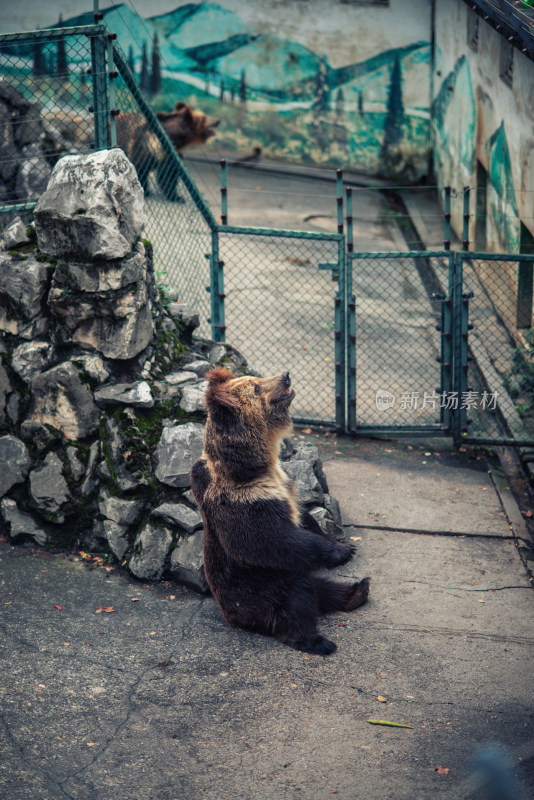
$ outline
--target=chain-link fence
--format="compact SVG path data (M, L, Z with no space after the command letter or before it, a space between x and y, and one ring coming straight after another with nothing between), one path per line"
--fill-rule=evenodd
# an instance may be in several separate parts
M91 65L91 39L85 34L90 30L102 30L100 26L58 29L30 34L0 35L0 203L3 207L33 205L46 187L53 167L59 158L68 153L87 153L94 145L94 116L88 109L92 102Z
M347 193L347 244L342 229L342 180L338 172L338 234L233 227L218 223L191 178L174 145L144 97L121 49L103 25L98 24L0 36L0 222L12 213L29 213L45 188L56 161L65 154L81 154L112 146L121 146L135 166L145 192L148 221L146 235L153 243L157 281L200 312L200 334L235 345L262 374L291 370L297 391L293 414L300 420L334 423L349 430L452 434L495 441L512 436L521 441L534 440L532 404L534 385L532 322L534 257L460 252L428 252L352 253L352 212ZM468 246L469 194L464 192L464 247ZM450 221L450 190L446 197L446 231Z
M213 274L217 272L216 243L216 222L181 160L176 149L147 103L123 54L118 46L114 44L112 57L119 74L114 83L114 100L119 113L115 117L117 143L126 153L136 168L139 179L144 189L148 224L146 235L152 242L154 250L154 261L158 283L171 289L174 297L193 306L200 313L201 325L198 333L209 337L218 320L214 319L218 302L214 311L210 293L210 286ZM214 338L223 339L224 329L215 329Z
M256 370L265 375L290 370L296 392L292 407L293 415L299 419L332 422L338 420L344 404L343 365L340 349L344 349L344 328L340 312L338 280L344 281L344 259L343 244L340 236L272 230L260 232L223 228L220 235L219 252L224 265L224 282L226 333L228 340L241 350Z
M465 252L456 254L457 259L463 262L463 291L469 295L469 348L467 434L471 438L493 439L512 436L519 440L534 439L534 352L532 334L533 281L534 257L525 255L475 253Z
M441 426L447 398L442 395L449 388L443 378L441 363L444 334L441 330L443 298L427 293L424 277L431 254L398 253L359 253L352 256L352 284L355 301L355 388L356 426L361 429L387 427L398 429ZM431 259L447 263L448 259L445 254Z

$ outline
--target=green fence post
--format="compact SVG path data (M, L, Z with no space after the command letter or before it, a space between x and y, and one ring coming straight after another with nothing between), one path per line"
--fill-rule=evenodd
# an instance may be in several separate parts
M93 104L90 108L94 115L95 149L99 150L109 148L109 109L107 87L106 56L106 33L91 35L91 72L93 84Z
M211 317L212 337L215 342L225 342L225 317L224 300L225 296L224 291L224 274L223 276L224 263L219 257L219 237L218 230L214 229L211 234L212 243L210 261L210 281L211 309Z
M453 409L453 437L456 444L460 443L463 434L467 432L467 413L466 408L462 406L467 388L468 350L468 318L469 300L472 294L463 294L463 262L465 255L460 252L454 254L455 266L453 312L454 318L454 367L453 388L456 393L457 407Z
M463 221L462 244L463 251L469 251L469 232L470 210L470 186L464 186L463 191Z
M338 289L335 299L335 351L334 355L335 363L335 393L336 425L340 432L346 430L346 392L345 371L346 349L346 285L345 264L346 258L344 237L338 241ZM343 234L343 171L339 169L336 173L337 228L339 234Z
M444 250L450 250L451 238L451 187L446 185L444 192L445 192L444 199Z
M228 225L228 201L227 192L228 188L227 165L226 159L220 159L221 173L221 186L220 190L221 194L221 221L222 225Z
M447 434L452 431L452 418L451 411L446 402L453 389L453 314L455 265L454 253L449 253L449 268L448 293L446 297L442 299L441 308L441 321L440 325L441 337L441 354L440 361L441 365L440 378L440 395L442 399L440 413L440 420Z
M114 84L115 80L118 76L118 71L114 68L113 51L113 42L116 38L116 33L109 33L107 36L107 56L108 78L109 119L109 129L110 147L117 147L117 136L116 121L119 111L115 106L115 88Z
M353 207L352 190L349 186L346 190L346 207L347 241L346 274L347 296L348 301L347 338L347 385L348 407L347 412L349 433L355 435L357 423L356 414L356 330L355 297L353 293L353 283L352 278L353 260L352 256L354 247L353 236Z

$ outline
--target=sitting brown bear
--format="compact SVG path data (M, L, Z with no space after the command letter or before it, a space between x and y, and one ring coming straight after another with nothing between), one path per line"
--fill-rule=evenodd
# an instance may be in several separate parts
M203 455L192 468L192 490L202 512L204 523L204 568L209 585L227 621L233 625L275 637L295 649L321 655L333 653L337 646L317 632L317 617L328 612L353 610L367 601L369 578L350 584L337 583L312 574L321 567L333 568L345 563L353 556L354 546L340 543L324 534L309 513L301 511L294 486L281 468L278 457L281 438L291 430L289 407L294 396L288 372L273 378L237 377L222 367L209 372L206 399L208 416Z
M117 117L117 142L135 166L146 197L149 193L149 174L156 169L159 187L169 201L179 200L176 190L177 177L175 168L158 137L150 128L144 116L138 113L125 113ZM198 109L194 109L183 102L177 102L172 112L158 112L157 116L173 144L179 153L187 146L204 143L215 134L215 129L219 124L220 120L208 116Z

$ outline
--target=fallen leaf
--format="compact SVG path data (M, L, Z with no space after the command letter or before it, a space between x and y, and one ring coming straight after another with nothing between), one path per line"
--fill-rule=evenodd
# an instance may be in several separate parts
M347 623L343 622L336 622L335 625L341 627L347 627Z
M55 608L60 611L63 610L63 607L58 605L54 605L54 609Z
M477 600L480 602L478 603L485 603L485 601L486 600L482 599Z
M133 597L129 599L132 601L130 602L136 602L140 600L141 599L137 597Z
M311 428L304 428L300 430L302 431L301 432L305 434L311 434L312 432Z
M377 695L377 699L379 702L386 703L387 701L388 700L384 697L379 695L378 697Z
M70 646L70 643L68 642L64 642L64 646L66 647Z
M110 606L111 607L106 607L100 606L96 611L95 613L100 613L104 612L106 613L110 613L115 611L114 607Z
M530 509L526 511L524 511L522 512L524 516L529 517L527 518L532 518L533 514L533 513Z
M351 536L350 539L354 541L361 541L362 539L362 537L359 537Z
M6 605L10 605L14 602L13 601L9 601L4 603Z
M440 766L435 766L434 769L439 775L445 774L445 775L449 774L449 768L445 768Z
M413 726L406 724L397 723L389 721L382 720L368 719L367 722L371 724L381 725L395 727L408 728L413 729Z

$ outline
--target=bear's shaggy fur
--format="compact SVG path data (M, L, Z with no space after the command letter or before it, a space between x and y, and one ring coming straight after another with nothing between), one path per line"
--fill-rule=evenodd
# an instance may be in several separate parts
M176 175L162 144L154 132L150 130L143 115L136 113L125 113L117 117L117 143L124 151L136 168L140 182L147 196L149 192L149 176L152 171L157 171L158 185L168 200L175 201L179 199L176 190ZM157 116L178 152L187 146L204 143L215 134L215 129L219 124L220 120L208 116L199 109L195 109L183 102L178 101L171 112L158 112Z
M209 585L227 621L233 625L275 637L293 648L314 654L327 655L336 649L336 645L317 632L318 615L336 611L351 611L366 602L370 579L350 584L337 583L312 574L321 567L332 568L345 564L353 555L353 546L340 543L324 534L309 513L301 511L294 486L279 464L280 441L291 429L289 407L294 396L288 372L272 378L236 377L223 367L209 372L206 399L208 417L203 455L195 463L192 470L192 490L202 512L204 523L204 568Z

